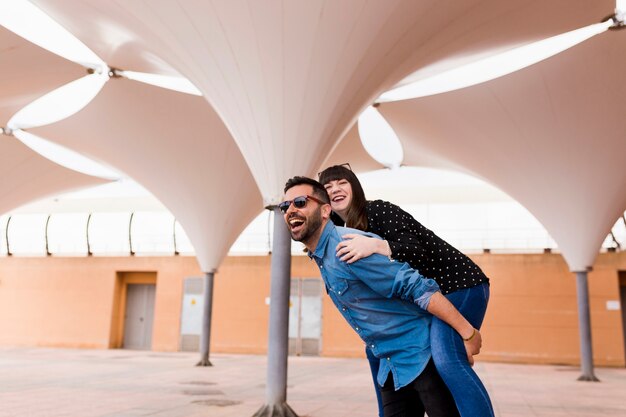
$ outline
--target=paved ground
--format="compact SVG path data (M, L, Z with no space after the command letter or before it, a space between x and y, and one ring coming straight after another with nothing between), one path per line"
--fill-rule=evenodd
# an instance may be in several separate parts
M214 368L200 368L193 366L198 358L198 354L146 352L119 350L22 349L0 348L0 417L132 417L143 416L166 417L249 417L263 404L266 357L247 355L213 355ZM596 375L603 381L598 383L577 382L578 369L569 367L477 363L476 368L488 387L499 417L626 416L626 369L597 369ZM375 406L366 360L360 359L300 358L290 358L288 402L301 417L370 417L375 415Z

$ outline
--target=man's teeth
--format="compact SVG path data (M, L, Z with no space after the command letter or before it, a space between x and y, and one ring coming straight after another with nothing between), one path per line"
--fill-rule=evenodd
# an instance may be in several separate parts
M293 219L289 221L289 224L293 227L300 225L304 223L304 221L300 219Z

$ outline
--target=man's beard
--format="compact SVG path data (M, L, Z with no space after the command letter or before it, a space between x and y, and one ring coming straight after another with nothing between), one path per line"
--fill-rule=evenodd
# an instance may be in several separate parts
M321 209L319 208L309 216L305 221L303 228L296 234L294 234L290 227L290 230L289 228L291 236L294 241L298 241L303 243L306 245L309 239L314 235L317 230L321 227L322 221Z

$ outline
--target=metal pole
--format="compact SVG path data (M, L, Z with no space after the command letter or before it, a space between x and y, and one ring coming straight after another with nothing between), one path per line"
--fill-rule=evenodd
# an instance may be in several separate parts
M210 338L212 314L213 289L214 283L214 269L213 271L205 273L204 279L203 300L203 313L202 330L200 342L200 347L201 359L195 366L213 366L209 359L210 347Z
M268 221L267 226L268 224L267 237L267 242L268 254L271 254L272 252L271 232L270 230L271 226L271 221L273 213L272 210L268 210Z
M174 219L173 226L173 239L174 255L179 255L179 252L177 248L176 231L176 219Z
M9 232L9 227L12 217L13 216L9 216L6 225L5 232L6 244L7 252L7 256L12 256L11 249L10 251Z
M51 215L49 214L46 221L45 230L45 244L46 256L51 256L51 251L50 253L49 246L48 231Z
M577 287L577 296L579 323L580 344L581 354L581 365L582 375L577 379L581 381L600 381L594 374L591 328L590 319L589 297L588 286L588 275L587 271L576 271Z
M87 220L86 227L86 238L87 250L87 254L88 256L92 256L93 254L91 250L90 242L89 231L90 222L92 217L92 213L89 213Z
M266 404L257 411L253 417L297 417L296 413L286 404L288 353L288 334L291 257L291 238L280 210L276 207L271 207L274 213L273 246L271 261L271 275L270 298L268 355L266 395Z
M302 346L302 318L303 310L302 312L303 294L303 283L304 283L303 279L297 279L298 297L298 315L297 313L298 321L297 329L296 348L296 355L299 356L302 354L303 347Z
M135 253L133 249L132 238L132 224L134 216L134 212L131 212L129 220L128 234L129 246L130 255L134 257Z

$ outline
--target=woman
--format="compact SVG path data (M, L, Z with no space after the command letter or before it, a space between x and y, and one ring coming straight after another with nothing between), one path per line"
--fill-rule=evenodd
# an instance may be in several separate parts
M346 235L346 239L337 246L337 256L349 263L377 252L399 261L405 262L425 276L434 279L439 285L442 292L476 329L480 329L486 310L489 294L489 280L477 265L466 256L422 225L409 214L393 204L382 200L367 201L358 178L345 164L330 167L319 173L319 182L323 184L329 195L334 215L333 220L339 224L377 234L385 240L381 240L358 235ZM494 413L489 396L484 386L472 368L461 336L444 322L433 317L431 328L431 347L433 359L439 373L451 392L462 417L493 417ZM372 369L378 368L377 358L367 351ZM382 415L378 386L375 382L379 404L379 411Z

